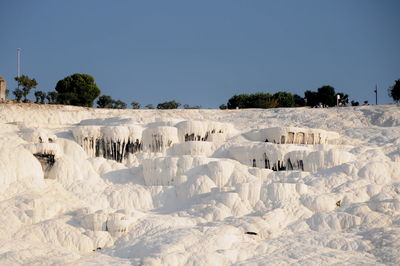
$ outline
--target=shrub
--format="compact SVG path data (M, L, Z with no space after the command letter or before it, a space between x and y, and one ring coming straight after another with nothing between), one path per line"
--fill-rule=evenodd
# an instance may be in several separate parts
M174 100L170 101L166 101L168 102L159 103L157 106L157 109L177 109L181 104L177 102Z

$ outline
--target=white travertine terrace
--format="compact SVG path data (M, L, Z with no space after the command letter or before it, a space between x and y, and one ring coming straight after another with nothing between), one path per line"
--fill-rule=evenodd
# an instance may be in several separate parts
M142 141L143 139L143 146L144 150L151 152L163 152L174 144L179 142L178 137L178 131L176 127L166 126L158 126L146 128L143 132Z
M74 137L77 141L84 149L89 157L94 157L99 156L118 161L121 161L128 156L129 153L134 153L141 150L141 141L143 128L136 125L125 125L123 126L81 126L75 127L72 131Z
M192 120L188 121L183 121L177 124L176 126L178 129L179 138L180 142L189 141L212 141L212 135L220 135L226 138L232 135L233 131L233 126L229 123L225 123L210 121L199 121Z
M68 106L0 103L0 265L267 265L400 265L400 159L400 107L396 105L312 109L296 108L282 108L262 110L121 110L83 108ZM49 163L54 155L54 163L49 170L40 163ZM317 128L328 128L342 134L328 133ZM273 129L259 129L268 125Z
M201 156L201 155L206 156L211 156L215 149L214 144L214 143L207 141L186 141L188 142L178 143L174 145L170 148L168 150L168 154L174 156L184 155Z
M345 163L354 159L354 156L347 152L342 150L335 149L335 146L326 145L313 146L286 144L278 145L266 142L267 143L257 143L233 145L228 149L228 153L231 158L251 167L256 167L270 169L277 171L284 170L299 170L311 172L315 172L322 169L331 167Z
M267 128L256 130L246 133L246 137L253 141L257 141L270 142L278 144L335 144L339 138L339 134L335 132L327 131L319 129L304 128L290 127L270 127L272 128Z

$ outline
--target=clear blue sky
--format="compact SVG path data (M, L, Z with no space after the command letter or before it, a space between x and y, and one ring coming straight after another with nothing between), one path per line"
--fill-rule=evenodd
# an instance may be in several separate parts
M183 104L200 105L205 108L216 108L235 94L242 93L288 91L304 96L304 90L314 90L325 84L333 85L337 91L348 93L353 100L375 102L373 90L376 83L379 88L379 103L391 103L386 89L400 78L400 0L372 1L367 0L241 1L125 1L75 0L61 1L1 0L0 5L0 75L6 78L10 89L16 88L16 48L22 48L22 73L35 78L39 84L38 89L46 91L54 90L57 81L72 73L88 73L94 77L103 93L126 102L139 101L143 106L174 99Z

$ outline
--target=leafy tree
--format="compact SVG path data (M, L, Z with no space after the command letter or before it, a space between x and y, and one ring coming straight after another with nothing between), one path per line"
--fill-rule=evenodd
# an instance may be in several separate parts
M45 103L45 100L47 95L44 91L43 93L40 97L40 103L43 104Z
M272 98L268 99L266 103L265 108L274 108L278 107L279 104L278 99L277 99Z
M43 104L46 97L46 93L42 91L36 91L34 94L34 95L36 99L35 103L36 102L37 103L41 102L39 103Z
M55 89L58 93L57 98L57 103L71 105L92 107L95 99L99 96L101 92L95 82L93 77L87 74L73 74L63 79L58 81Z
M257 93L253 94L243 94L235 95L228 100L227 106L229 109L244 108L266 108L267 101L271 99L272 95L268 93Z
M246 108L247 102L249 96L246 94L238 94L240 95L235 95L231 97L228 101L227 106L229 109L244 108Z
M231 109L240 108L265 108L286 107L290 107L295 106L295 100L294 96L290 93L281 91L276 93L272 95L268 93L243 94L235 95L229 99L227 104L227 108Z
M332 86L326 85L319 88L318 89L318 96L319 102L320 102L324 105L330 106L331 107L336 105L336 95L335 90Z
M115 100L111 98L113 97L106 95L101 95L96 102L98 108L105 108L122 109L126 109L127 105L126 103L120 100Z
M399 102L400 100L400 79L399 79L395 81L395 84L388 89L389 97L392 97L395 102Z
M48 92L45 98L47 99L49 104L53 104L57 103L57 97L58 93L54 91L49 91L51 92Z
M272 97L277 100L278 104L277 108L278 107L290 107L294 106L294 98L292 94L287 92L276 92Z
M335 90L332 86L326 85L319 88L318 88L317 92L309 91L310 90L305 91L305 96L306 104L307 106L311 106L313 107L319 105L320 103L326 106L330 106L331 107L336 105L337 99L337 94L336 95ZM348 103L348 96L349 95L341 93L337 93L342 96L343 98L344 103Z
M359 106L359 102L357 101L352 100L351 102L351 106Z
M40 94L41 92L40 91L36 91L34 94L36 101L35 99L35 103L39 103L40 99Z
M139 102L134 101L132 102L131 103L132 109L140 109L141 106Z
M145 107L148 109L154 109L154 106L151 104L147 104Z
M112 108L117 109L125 109L127 108L127 104L124 102L120 100L115 100L113 103L113 104Z
M318 94L319 93L308 90L303 94L305 95L304 99L305 99L306 106L310 106L313 107L319 104L319 99Z
M174 100L170 101L166 101L168 102L159 103L157 106L157 109L177 109L181 104L177 102Z
M267 106L267 102L272 99L272 95L268 93L254 93L256 94L252 94L245 96L245 98L244 107L241 108L268 108Z
M221 104L219 107L219 109L223 110L227 109L227 106L225 104Z
M293 95L294 101L294 106L297 107L305 106L306 104L305 99L300 96L296 94Z
M15 100L19 102L20 102L23 96L23 91L20 89L18 88L14 90L13 93L15 97Z
M24 102L27 102L27 97L29 94L31 89L36 87L38 84L36 80L35 79L31 79L27 76L25 75L23 75L19 77L15 77L15 79L17 82L18 83L18 87L21 86L22 88L22 94L24 98Z
M34 91L36 92L32 95L35 95L35 103L39 103L40 99L39 94L40 96L40 92L38 91Z
M113 108L113 106L114 100L110 97L112 96L105 95L103 95L99 97L96 103L98 108Z

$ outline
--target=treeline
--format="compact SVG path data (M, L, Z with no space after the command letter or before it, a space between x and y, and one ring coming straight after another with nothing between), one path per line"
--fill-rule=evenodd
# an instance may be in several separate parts
M327 85L322 87L315 91L306 90L304 94L304 97L284 91L277 92L273 94L267 93L241 94L235 95L229 99L226 105L224 104L220 106L220 109L253 108L267 108L290 107L299 107L303 106L320 107L330 107L338 105L347 105L349 102L348 95L343 93L336 93L334 87ZM354 105L358 105L357 102L353 102Z
M34 91L35 103L62 104L89 107L93 107L95 99L97 99L96 103L98 108L126 109L129 106L123 101L114 99L108 95L101 95L101 90L96 84L93 77L87 74L73 74L57 82L55 89L55 91L46 92L39 90ZM24 75L15 78L19 86L13 92L16 102L29 102L28 97L32 89L36 88L38 84L36 80ZM156 107L158 109L176 109L182 105L174 100L159 103ZM185 103L182 108L187 109L200 109L202 106L191 106ZM132 109L140 109L141 107L140 103L133 101L131 104ZM152 104L147 104L144 108L151 109L156 109ZM7 90L6 92L8 97L9 90Z
M318 107L346 106L349 105L349 95L339 92L337 93L333 87L329 85L325 85L314 91L309 90L305 91L303 97L299 95L283 91L280 91L273 94L267 93L241 94L232 96L227 103L220 106L220 109L267 108L290 107L299 107L303 106ZM116 100L108 95L101 95L101 90L96 84L93 77L87 74L73 74L58 81L54 91L46 92L39 90L34 91L35 102L43 104L47 102L49 104L62 104L89 107L93 107L94 101L97 99L96 103L98 108L106 108L123 109L127 108L127 104L120 100ZM25 75L15 78L19 86L13 92L16 101L29 102L28 97L32 89L36 88L38 84L36 80ZM156 107L158 109L176 109L181 106L185 109L200 109L202 106L191 106L187 104L182 105L174 100L159 103ZM395 84L388 89L388 94L395 102L400 102L400 79L395 81ZM131 109L141 109L140 103L134 101L130 103ZM144 108L151 109L155 109L152 104L147 104ZM356 106L360 104L355 101L351 101L351 106ZM369 104L366 100L363 104ZM5 90L8 96L9 91Z
M126 109L128 105L124 102L120 100L114 100L111 96L105 95L101 95L96 102L98 108L105 108L122 109ZM170 101L168 101L160 103L156 106L157 109L176 109L178 108L182 105L174 100ZM140 109L142 105L138 102L134 101L130 104L132 109ZM184 104L183 107L185 109L199 109L202 107L198 106L189 106L188 104ZM154 109L156 108L151 104L147 104L145 108L150 109Z

